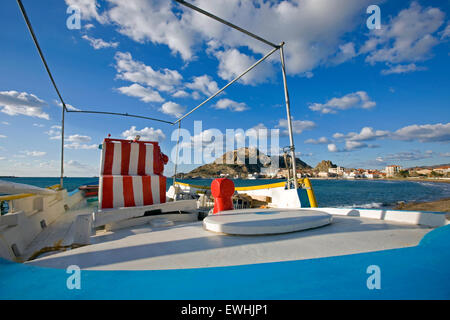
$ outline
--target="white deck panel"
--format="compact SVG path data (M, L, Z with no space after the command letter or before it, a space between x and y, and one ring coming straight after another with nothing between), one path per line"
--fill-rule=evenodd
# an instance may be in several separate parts
M235 236L219 234L204 230L201 222L188 223L162 228L155 228L148 225L109 232L93 237L91 245L37 259L27 263L38 266L56 268L66 268L70 265L77 265L83 269L108 270L148 270L194 268L239 265L315 258L359 253L412 246L417 245L424 235L433 228L367 218L334 215L332 224L318 228L285 234L257 236Z

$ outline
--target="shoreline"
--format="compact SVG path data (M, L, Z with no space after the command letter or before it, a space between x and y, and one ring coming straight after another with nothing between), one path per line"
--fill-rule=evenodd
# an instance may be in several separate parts
M445 179L413 178L375 178L377 179L361 178L350 179L340 178L330 178L311 177L310 180L329 180L350 181L399 181L420 182L431 182L446 183L450 183L450 179Z
M416 202L416 201L400 203L393 208L395 210L416 211L420 211L443 212L447 212L447 219L450 219L450 197L446 197L438 200L421 202Z

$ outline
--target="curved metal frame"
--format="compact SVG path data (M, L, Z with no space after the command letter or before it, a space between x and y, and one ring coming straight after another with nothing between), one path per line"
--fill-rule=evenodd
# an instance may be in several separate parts
M180 131L181 121L202 106L219 94L232 84L237 81L271 55L276 51L280 49L280 56L285 97L289 136L290 140L290 148L292 160L292 165L295 189L299 188L296 176L296 171L295 150L292 127L292 120L290 110L290 102L287 84L285 63L284 56L284 41L279 46L253 33L214 15L183 0L174 0L189 8L207 16L247 35L274 48L238 76L194 108L173 122L165 120L143 116L135 115L131 115L127 113L120 113L97 111L68 110L45 59L31 24L21 0L17 0L18 4L42 61L58 96L62 104L61 147L61 162L60 185L63 189L64 161L64 134L65 112L99 114L125 116L157 121L173 125L178 123L178 128ZM174 165L176 169L177 164ZM177 147L178 149L178 140Z

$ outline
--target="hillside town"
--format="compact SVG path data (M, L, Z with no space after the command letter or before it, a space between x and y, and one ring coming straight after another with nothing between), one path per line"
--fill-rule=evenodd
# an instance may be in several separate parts
M292 174L292 169L287 169L292 167L290 159L282 156L269 156L261 152L256 147L244 147L224 153L223 155L217 158L214 162L200 166L187 173L177 173L177 178L207 178L226 177L234 179L280 179L291 178ZM440 165L404 168L398 165L389 165L382 169L346 168L335 164L329 160L323 160L313 167L296 157L296 173L298 178L306 177L320 179L399 179L403 178L418 179L439 179L443 181L450 180L450 164L444 164ZM272 166L273 163L278 165Z
M397 178L421 178L444 179L450 179L450 165L443 165L431 167L420 167L404 168L398 165L389 165L380 170L373 169L351 168L346 168L335 165L330 161L322 161L314 168L302 168L297 170L297 177L327 178L346 179L374 179ZM249 178L286 178L288 174L288 169L280 169L275 172L268 172L263 170L259 173L253 173L249 174Z

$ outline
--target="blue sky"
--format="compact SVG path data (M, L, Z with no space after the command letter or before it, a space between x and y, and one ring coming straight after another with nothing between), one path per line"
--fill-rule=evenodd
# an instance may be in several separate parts
M388 164L398 164L406 167L450 162L449 53L450 27L449 23L450 1L393 1L333 0L249 1L191 0L197 5L277 43L285 41L286 58L296 149L301 159L313 166L325 158L346 167L382 168ZM271 49L239 33L178 5L175 1L150 0L144 1L91 0L39 1L23 0L24 4L65 102L78 109L126 112L173 121L177 116L194 107ZM61 108L15 1L3 1L0 6L0 150L0 175L35 176L55 176L59 175ZM204 133L201 143L203 148L214 145L209 139L208 130L264 128L284 131L286 115L279 57L278 51L246 77L182 122L182 127L194 133L194 120L201 120ZM175 143L171 138L175 126L140 119L68 113L66 117L65 155L67 176L97 176L100 156L97 146L109 133L115 138L126 138L138 134L147 139L159 139L164 153L170 155ZM379 5L381 12L381 30L369 30L366 25L368 5ZM68 29L66 22L70 15L66 11L70 4L81 9L81 29ZM281 134L280 147L289 145L288 136ZM186 171L198 165L182 164L179 170ZM170 176L174 166L170 162L165 172Z

